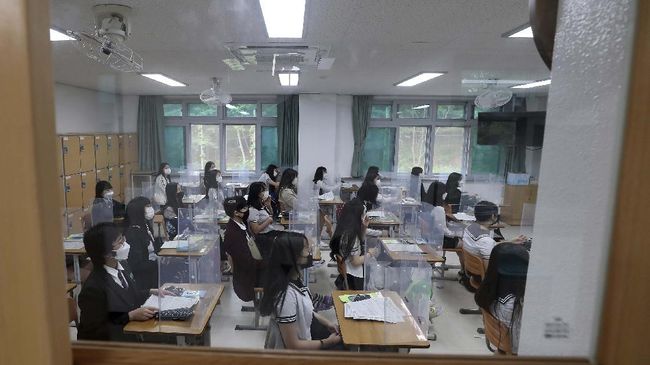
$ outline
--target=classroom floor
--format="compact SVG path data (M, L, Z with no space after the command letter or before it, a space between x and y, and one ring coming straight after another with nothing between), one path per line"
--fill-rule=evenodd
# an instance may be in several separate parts
M483 355L490 353L486 346L484 336L477 333L477 328L483 326L481 315L462 315L457 311L461 308L476 308L472 294L456 281L437 281L434 290L434 297L442 308L442 313L434 319L434 327L437 337L436 341L430 341L431 347L427 349L415 349L410 352L414 354L424 354L429 353L448 354ZM221 348L262 349L264 345L265 331L236 331L234 327L238 324L248 325L252 324L254 313L248 312L241 312L242 305L250 305L239 300L232 290L232 282L225 282L225 290L211 320L211 346ZM336 268L324 264L312 270L311 276L316 278L316 283L309 284L312 293L330 294L335 288L330 275L336 273ZM522 234L532 237L532 227L507 227L501 231L507 239ZM458 265L458 257L452 253L447 258L448 265ZM335 320L335 314L333 309L323 312L329 319ZM447 271L446 277L457 277L457 269ZM75 327L70 327L71 340L76 339L76 331ZM323 251L323 258L328 257L328 251ZM266 324L268 319L263 317L262 324Z

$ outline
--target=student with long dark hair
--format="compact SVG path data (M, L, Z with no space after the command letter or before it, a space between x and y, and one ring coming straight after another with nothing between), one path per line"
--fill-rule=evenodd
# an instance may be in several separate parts
M488 267L484 278L475 295L475 301L482 308L490 313L508 328L512 344L513 353L517 353L526 280L529 260L529 254L524 245L507 243L497 245L492 251Z
M92 204L91 215L92 225L104 222L113 222L113 218L120 218L124 217L125 211L125 205L113 199L114 193L112 185L107 181L102 180L96 183L95 192L95 197Z
M279 174L279 170L277 166L273 164L269 164L258 180L258 181L263 182L267 185L269 192L272 196L276 194L279 187L279 182L277 181Z
M322 195L326 193L331 192L339 187L339 184L331 185L327 184L327 168L321 166L316 169L313 180L315 190L318 189L318 194ZM331 239L333 232L333 225L330 216L326 214L319 208L320 220L321 220L320 229L318 233L319 237L324 226L329 238Z
M249 210L248 223L250 230L256 235L265 234L275 230L273 217L273 211L271 205L271 199L266 184L258 181L251 184L248 191L248 200Z
M155 176L154 189L153 199L155 204L162 206L166 204L166 188L167 184L171 182L170 176L171 174L171 169L169 163L163 162L160 166L158 171Z
M158 287L158 258L156 254L162 245L162 240L159 238L154 238L152 225L152 221L154 217L154 210L149 199L142 197L137 197L129 202L127 206L126 223L126 229L125 236L131 247L128 258L128 262L134 275L136 280L141 288L154 288Z
M173 240L178 233L178 210L186 207L182 202L184 194L181 189L180 184L173 182L166 185L166 191L167 203L163 209L163 214L165 222L165 225L169 239Z
M331 348L341 343L338 326L314 311L310 290L302 281L301 274L302 269L311 265L312 260L309 243L304 235L292 232L280 232L276 237L272 247L264 282L264 295L262 299L260 311L263 316L271 316L268 327L265 348L278 349L314 350ZM330 334L325 336L316 336L322 333Z
M283 210L288 211L293 211L297 198L298 172L292 168L288 168L283 171L279 186L279 197L278 201L279 201L281 205Z
M206 193L206 197L210 203L223 202L224 198L223 190L222 185L222 180L223 180L221 171L216 168L216 163L209 161L205 164L203 182Z
M364 180L367 180L370 175L380 176L379 169L377 166L369 166L367 170L367 172L364 178Z
M422 167L416 167L418 166L412 168L410 175L409 188L409 196L415 199L424 200L426 195L423 184L422 184L420 176L423 172Z
M354 199L343 206L337 226L330 243L331 250L330 255L334 261L337 255L341 257L346 263L347 275L346 279L340 276L336 279L335 283L339 289L344 289L343 280L347 280L348 284L349 290L364 290L364 266L365 256L362 252L362 247L365 239L369 221L366 215L366 206L358 199ZM373 250L370 254L377 254Z
M362 185L357 193L357 197L365 204L367 209L370 210L375 208L379 206L381 201L379 193L379 188L381 183L380 176L377 172L373 171L369 170L366 176Z
M445 188L446 196L444 199L444 203L450 206L453 214L458 213L462 194L460 188L461 183L462 179L462 175L456 172L452 172L448 177Z

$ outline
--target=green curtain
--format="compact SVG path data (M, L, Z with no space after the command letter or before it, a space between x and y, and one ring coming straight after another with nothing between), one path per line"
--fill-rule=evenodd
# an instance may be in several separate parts
M367 135L368 125L370 116L372 96L353 96L352 107L352 122L354 142L353 161L352 159L351 174L352 177L359 177L364 175L364 171L362 171L362 153Z
M139 99L137 124L139 157L140 169L144 171L157 171L164 155L164 129L163 106L163 100L161 96L140 96Z
M298 141L299 119L299 95L284 96L278 106L278 153L281 166L294 166L298 164Z

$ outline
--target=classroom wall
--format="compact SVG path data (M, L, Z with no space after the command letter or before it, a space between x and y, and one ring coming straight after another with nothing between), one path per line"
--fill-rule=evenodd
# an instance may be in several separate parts
M137 129L137 110L138 96L125 96L72 86L55 82L54 88L55 92L55 117L57 134L76 133L135 133Z
M589 356L595 360L610 243L611 225L615 203L619 162L625 118L626 98L632 47L636 1L614 2L606 0L591 0L585 3L560 1L550 90L536 214L519 351L519 355Z

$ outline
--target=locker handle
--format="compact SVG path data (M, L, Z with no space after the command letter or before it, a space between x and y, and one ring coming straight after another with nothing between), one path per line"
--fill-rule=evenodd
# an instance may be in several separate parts
M85 181L81 183L81 186L84 190L86 187L86 182Z
M84 152L85 150L85 146L84 145L80 145L80 152Z
M66 193L71 191L71 189L69 185L65 185L65 191Z
M68 153L68 148L67 146L63 146L63 153L66 154Z

